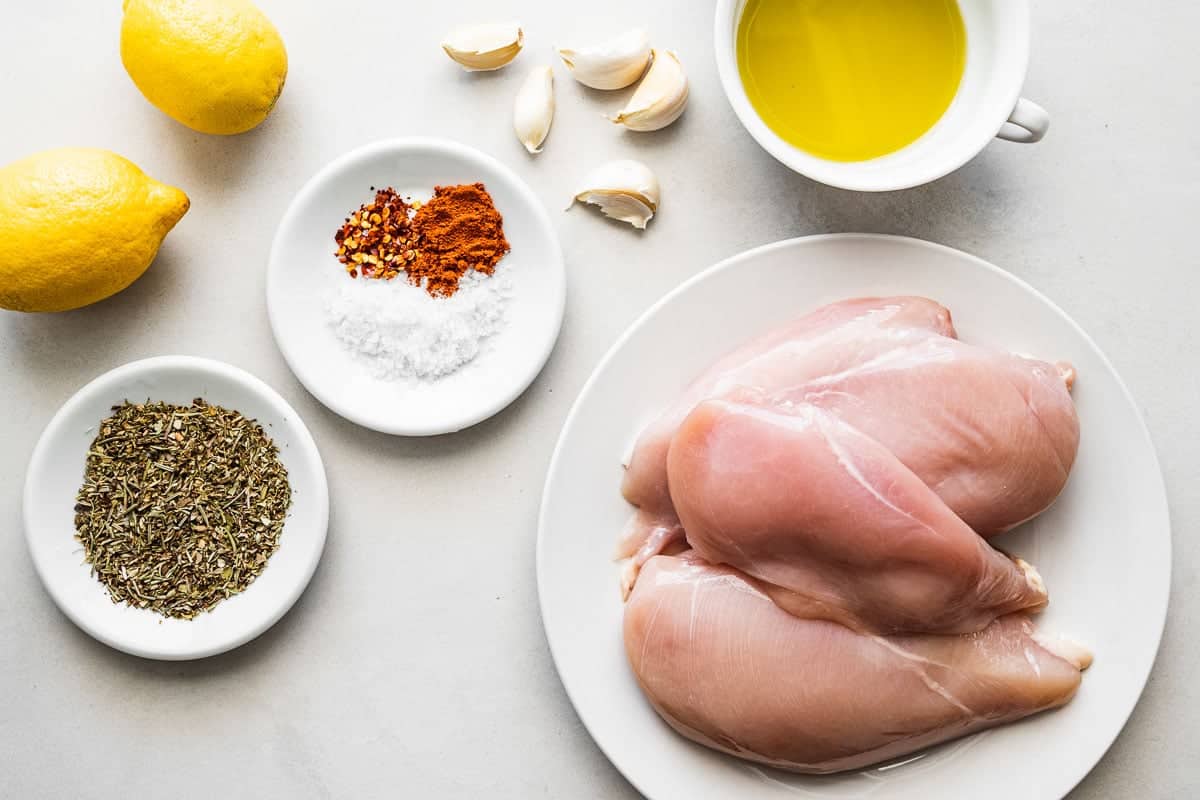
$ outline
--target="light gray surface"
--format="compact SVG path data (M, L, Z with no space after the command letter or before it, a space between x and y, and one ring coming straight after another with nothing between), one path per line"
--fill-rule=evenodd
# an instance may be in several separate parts
M778 167L738 126L719 89L712 57L709 2L618 0L594 4L514 1L502 9L484 0L420 4L369 0L354 4L262 0L289 45L290 79L274 116L258 131L228 140L191 133L149 107L126 77L118 56L119 2L57 1L6 7L0 27L0 84L5 88L0 163L46 147L75 144L109 147L188 192L193 205L146 276L122 295L83 311L44 317L0 312L0 475L0 698L0 795L7 797L634 797L634 793L596 749L570 708L550 662L535 603L533 544L541 485L558 429L589 371L618 334L651 302L701 268L751 246L807 232L874 231L919 236L973 252L1027 279L1067 310L1105 349L1143 407L1165 471L1176 533L1173 605L1156 671L1125 733L1072 798L1183 798L1200 794L1200 704L1194 679L1200 510L1200 442L1194 417L1200 386L1193 322L1199 265L1191 239L1200 198L1198 5L1180 0L1143 4L1038 4L1028 94L1051 110L1053 130L1039 146L996 143L966 168L930 187L870 197L821 187ZM308 591L281 624L236 652L199 663L165 664L129 658L91 640L58 613L33 573L21 532L20 495L28 455L50 415L85 381L128 360L164 353L198 354L243 366L277 388L306 419L326 459L333 516L325 557ZM461 435L422 441L395 440L354 427L321 408L292 378L271 340L264 309L264 267L272 233L292 194L325 162L360 143L405 133L449 136L481 148L516 168L554 213L568 262L569 298L563 337L542 378L506 414ZM656 43L677 49L693 81L692 105L681 122L658 135L623 135L598 117L625 97L584 90L557 69L559 115L543 156L527 158L509 129L511 95L530 65L549 61L551 41L618 30L646 24ZM644 158L663 179L663 212L642 235L581 210L558 214L579 174L604 158ZM512 69L467 77L442 56L436 44L450 26L499 16L520 18L528 46ZM1129 531L1130 558L1137 558L1138 531Z

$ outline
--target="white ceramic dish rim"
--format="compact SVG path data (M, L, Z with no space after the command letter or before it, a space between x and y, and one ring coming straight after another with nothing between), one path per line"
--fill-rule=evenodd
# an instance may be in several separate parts
M544 368L557 343L565 313L566 281L565 263L560 242L548 213L530 187L512 170L494 157L451 139L433 137L411 136L379 140L354 148L329 162L311 177L292 200L277 227L268 256L267 311L274 339L290 370L311 394L330 410L358 425L382 433L399 436L424 437L455 433L485 421L509 406L529 388ZM533 369L525 379L514 384L508 392L498 395L471 415L434 425L414 426L394 417L389 421L359 414L320 389L317 383L307 379L303 359L297 358L286 338L280 335L276 302L270 290L272 274L283 268L278 254L281 233L291 227L303 206L336 174L359 162L369 160L382 154L423 148L438 151L451 158L482 164L499 174L529 206L539 227L546 231L554 252L553 264L557 285L553 333L545 343Z
M665 306L673 302L692 287L719 272L736 268L742 263L775 250L784 249L805 241L837 240L901 240L909 244L966 258L980 267L1016 284L1042 302L1072 328L1112 374L1123 395L1123 399L1134 409L1139 408L1128 388L1107 357L1091 337L1055 303L1027 282L979 257L947 246L916 238L886 234L839 233L790 238L753 248L721 261L697 274L673 289L643 312L618 338L601 359L579 392L563 425L548 467L539 513L535 556L539 607L545 632L547 592L544 583L544 542L547 526L548 502L546 488L558 470L567 433L573 426L582 403L611 362L642 326ZM595 734L569 683L562 674L555 640L547 634L547 643L561 683L584 727L606 758L641 792L645 793L636 776L628 774ZM1154 654L1137 680L1139 700L1156 662L1169 609L1169 591L1163 590L1162 607L1154 637ZM1155 467L1154 481L1156 490L1166 506L1166 489L1153 440L1140 411L1137 415L1139 427L1138 434L1147 446ZM1128 709L1121 724L1112 734L1092 765L1077 776L1064 791L1064 795L1076 786L1103 757L1122 730L1136 706L1136 701ZM1172 542L1168 535L1165 545L1168 569L1172 562Z
M918 178L882 180L877 177L847 177L836 162L813 156L788 143L766 125L749 100L741 81L736 61L736 29L740 19L739 7L747 0L717 0L714 22L714 49L720 81L727 99L742 125L767 152L790 169L825 184L843 189L870 192L898 191L933 182L959 169L978 155L993 138L982 140L977 148L968 148L961 154ZM1013 44L1017 67L1009 71L1011 84L1005 93L1007 105L997 105L989 128L997 132L1002 129L1019 102L1028 71L1030 52L1030 8L1028 0L1004 0L1019 16L1022 36ZM896 152L902 154L908 147Z
M97 376L78 390L59 408L41 434L31 456L22 495L22 517L26 542L36 573L58 608L78 627L97 640L113 648L138 657L172 661L201 659L232 650L256 638L277 623L292 607L308 586L323 553L327 535L329 508L328 486L324 465L314 439L299 415L278 393L262 380L239 368L213 359L180 355L167 355L142 359L124 364ZM141 646L89 624L77 614L73 605L62 593L57 580L48 574L33 541L34 525L30 516L35 494L34 479L47 468L44 463L57 430L74 411L96 396L133 377L168 367L182 367L214 374L241 385L248 391L274 408L279 418L291 420L290 427L298 440L293 444L314 467L315 489L312 496L317 505L316 529L319 539L303 571L276 604L271 614L238 635L203 647L186 650L158 650Z

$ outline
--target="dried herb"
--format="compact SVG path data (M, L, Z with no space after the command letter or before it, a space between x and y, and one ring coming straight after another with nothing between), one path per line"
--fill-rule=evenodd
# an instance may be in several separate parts
M261 573L277 545L292 498L286 470L278 458L278 449L258 424L236 412L195 399L189 407L161 403L125 404L113 407L113 415L103 421L87 455L83 484L77 496L75 527L94 575L105 585L113 601L150 609L166 616L189 619L246 588Z

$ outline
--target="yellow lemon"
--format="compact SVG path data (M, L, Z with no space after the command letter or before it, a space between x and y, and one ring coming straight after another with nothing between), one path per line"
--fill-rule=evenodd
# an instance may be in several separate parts
M287 54L281 37L270 21L250 0L124 0L124 14L121 31L121 58L128 73L142 94L158 109L184 125L203 133L229 135L245 132L257 126L269 115L284 86L287 70Z
M190 201L182 191L149 178L135 164L115 154L99 149L66 148L42 152L0 168L0 308L22 311L61 311L82 307L116 294L137 279L153 260L164 237L188 210Z

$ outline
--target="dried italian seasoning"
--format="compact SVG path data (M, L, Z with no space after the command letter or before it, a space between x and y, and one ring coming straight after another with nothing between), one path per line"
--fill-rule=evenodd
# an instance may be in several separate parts
M275 445L257 422L198 398L188 407L151 402L113 406L113 415L103 421L87 455L83 484L77 496L75 527L94 575L103 583L114 602L123 602L170 617L189 619L249 587L276 549L292 496L287 475Z

